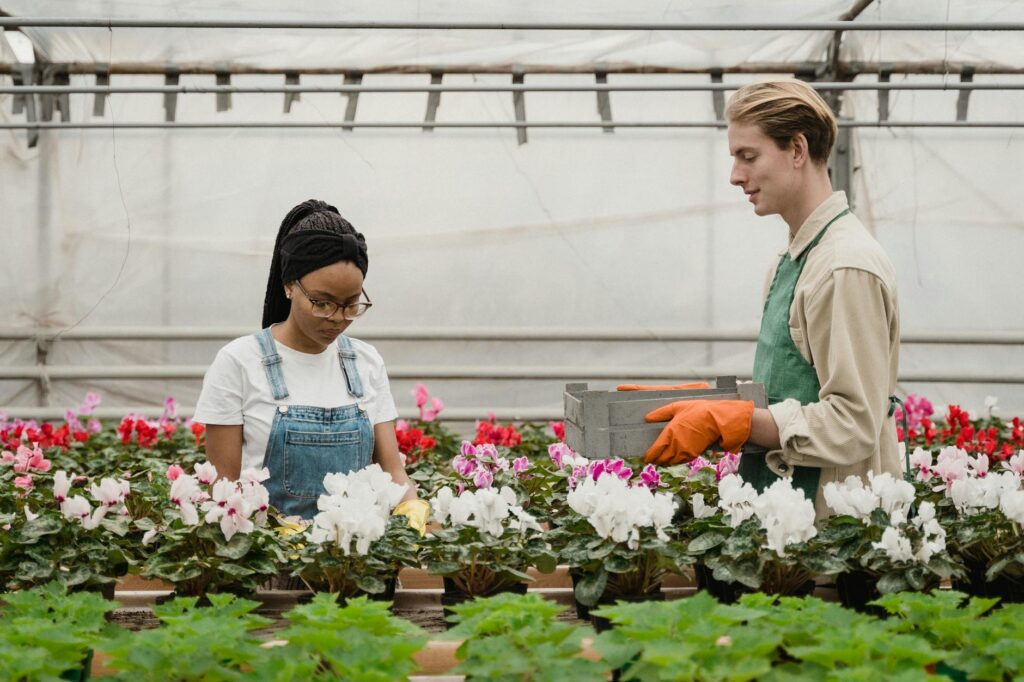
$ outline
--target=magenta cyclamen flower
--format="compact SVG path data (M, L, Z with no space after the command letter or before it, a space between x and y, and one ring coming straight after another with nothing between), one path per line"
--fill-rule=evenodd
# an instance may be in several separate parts
M530 464L529 459L525 456L521 456L523 457L515 458L512 462L512 468L515 474L517 475L530 468Z
M422 409L426 404L429 398L429 393L426 387L423 383L417 383L413 391L414 399L417 407Z
M96 393L89 392L85 396L84 400L78 411L79 415L83 416L91 414L101 403L102 399L100 395Z
M177 401L169 395L165 400L163 413L159 421L162 423L172 420L177 416Z
M699 456L689 462L689 475L694 476L700 471L705 468L713 468L712 464L702 456Z
M649 464L640 472L640 481L639 485L654 489L668 484L663 484L659 473L654 465Z

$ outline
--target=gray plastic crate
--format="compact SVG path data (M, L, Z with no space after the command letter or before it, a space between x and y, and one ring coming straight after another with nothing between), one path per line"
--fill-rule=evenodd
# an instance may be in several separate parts
M639 391L602 391L588 390L588 383L566 383L564 398L565 443L575 451L590 459L614 457L631 458L641 457L655 441L666 422L648 424L644 420L645 415L658 407L681 400L699 399L744 400L753 401L756 407L768 407L764 385L760 383L738 383L735 376L717 377L710 389Z

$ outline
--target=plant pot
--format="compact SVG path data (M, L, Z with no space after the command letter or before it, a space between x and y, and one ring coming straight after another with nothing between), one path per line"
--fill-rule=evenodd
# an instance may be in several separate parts
M474 595L468 594L458 589L454 581L450 577L443 577L444 585L444 591L441 595L441 603L443 608L446 626L449 629L454 626L448 619L453 613L449 607L458 605L478 597L488 597L503 593L527 594L527 586L526 582L515 583L495 589L484 594Z
M962 579L952 581L953 588L973 596L992 598L997 598L1006 603L1019 603L1024 602L1024 580L1018 580L1002 575L997 575L993 581L986 581L987 564L978 562L972 562L967 565L967 575Z
M397 585L397 577L393 577L385 581L385 590L380 593L373 594L361 592L350 596L353 598L364 595L373 601L394 601ZM315 592L307 592L296 597L296 604L306 604L311 602L317 593ZM345 606L347 602L348 597L340 595L336 598L339 606Z
M878 577L865 571L849 571L836 575L836 588L840 603L844 607L863 613L880 617L886 617L885 609L875 606L871 606L867 604L881 596L877 588Z
M619 595L606 599L603 597L594 608L598 608L602 606L609 605L619 602L638 603L652 601L664 601L667 595L659 589L656 591L645 594L629 595ZM593 625L596 632L599 633L611 630L613 626L609 619L590 613L590 609L587 609L589 619ZM582 604L577 604L577 614L579 610Z
M717 600L724 604L733 604L737 602L742 594L754 591L740 583L729 583L714 578L712 570L703 563L696 563L694 567L695 579L698 590L706 591Z

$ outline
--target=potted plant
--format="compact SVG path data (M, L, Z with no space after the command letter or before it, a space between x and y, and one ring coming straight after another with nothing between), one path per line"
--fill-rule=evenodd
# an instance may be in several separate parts
M180 597L153 607L153 613L161 620L161 627L137 632L122 630L119 635L99 644L96 648L107 656L107 665L118 672L118 679L143 682L169 680L188 682L244 679L245 671L264 671L272 666L275 656L272 649L265 647L253 631L271 624L272 620L251 613L260 603L227 594L209 594L209 607L197 608L198 597ZM288 676L283 675L275 679L311 679L317 670L312 662L292 660Z
M837 576L837 588L842 604L859 610L867 609L868 603L882 594L906 590L924 591L938 586L940 582L960 573L960 566L946 550L946 531L936 517L936 505L927 499L915 504L915 485L887 474L875 475L869 472L867 485L859 477L851 476L841 483L827 483L823 492L826 503L836 515L830 518L819 539L833 549L836 557L846 563L846 569Z
M911 459L916 478L941 496L936 503L948 532L951 552L965 565L965 574L957 577L954 587L973 595L998 597L1004 601L1024 601L1024 540L1021 536L1021 526L1024 522L1024 491L1022 487L1024 472L1024 451L1003 462L998 470L991 470L988 456L981 454L972 456L960 448L948 447L942 449L934 460L930 452L918 449Z
M42 586L4 594L0 607L0 680L28 680L59 679L76 681L89 679L94 646L120 629L106 621L105 615L116 605L92 593L68 593L65 584L55 581Z
M166 491L154 508L153 517L135 519L135 526L144 532L143 545L151 548L140 570L141 577L174 583L176 596L200 596L209 592L226 591L242 594L253 594L258 586L277 574L285 559L285 540L268 526L269 494L261 482L269 473L265 470L243 470L238 481L219 480L212 464L206 462L194 466L194 476L179 469L171 471Z
M16 487L17 492L10 499L11 510L2 524L8 529L0 543L0 577L7 589L23 589L58 579L74 590L94 590L112 599L116 579L127 572L130 559L123 540L128 532L129 520L124 503L130 492L128 481L108 477L92 483L84 477L70 477L62 470L51 473L45 469L32 471L28 487ZM0 473L0 487L8 488L11 472Z
M759 494L737 474L729 474L718 483L716 504L706 504L702 493L691 496L693 516L684 531L689 540L686 551L704 563L717 581L738 584L735 593L715 596L734 601L744 590L757 590L776 595L804 595L813 591L813 576L837 574L845 565L833 556L826 545L813 541L817 534L814 505L786 478L781 478Z
M582 657L581 652L584 638L593 636L592 630L557 621L556 617L564 608L536 594L520 595L506 593L454 606L452 619L455 624L445 638L463 640L454 655L461 662L450 673L465 675L467 679L500 680L607 680L608 666L602 662Z
M396 576L402 567L418 565L416 544L420 539L419 533L410 527L404 516L391 517L391 512L401 500L407 486L395 484L388 473L375 463L357 472L328 474L323 481L326 492L318 500L319 511L303 534L294 537L301 537L301 545L292 562L292 575L298 576L314 592L331 592L341 601L360 594L377 595L393 599Z
M315 679L376 680L386 681L407 679L418 667L414 657L426 644L426 637L421 629L408 621L392 616L384 604L367 600L364 596L350 599L340 608L331 595L322 593L315 596L311 603L297 606L286 613L287 628L275 632L275 639L267 643L274 653L274 666L265 670L267 680ZM286 670L287 674L279 674L275 667L288 665L287 661L311 664L311 670L306 675L296 675L294 670Z
M441 488L431 500L432 518L438 525L420 543L420 560L430 574L444 576L445 590L441 602L447 606L472 598L513 590L524 592L531 578L526 572L530 565L545 573L551 573L556 567L556 557L546 542L542 529L535 519L523 509L515 492L508 485L499 489L491 487L463 491L457 495L448 487Z
M587 609L599 603L611 603L617 599L638 600L663 598L660 587L664 577L671 572L679 572L681 566L690 562L682 545L669 534L679 502L671 493L656 492L641 481L630 483L631 472L613 460L600 460L567 494L568 511L558 520L557 526L551 533L551 540L574 577L574 593L580 617L588 617Z

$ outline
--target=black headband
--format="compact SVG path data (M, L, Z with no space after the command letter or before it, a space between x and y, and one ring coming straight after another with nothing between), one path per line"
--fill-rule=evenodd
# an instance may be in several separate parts
M315 270L340 261L352 261L365 277L368 267L368 259L366 246L360 235L347 234L318 230L301 230L291 232L284 239L280 248L282 284L294 281Z

